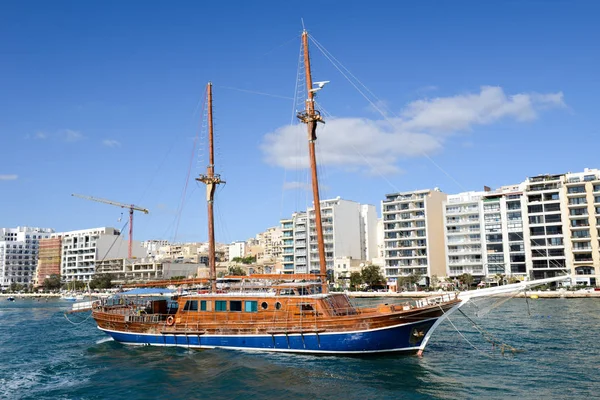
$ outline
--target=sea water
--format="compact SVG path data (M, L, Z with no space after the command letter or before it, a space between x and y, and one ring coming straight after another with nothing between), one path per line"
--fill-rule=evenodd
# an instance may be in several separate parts
M517 397L521 399L575 399L600 397L600 299L514 299L462 307L466 317L457 311L437 329L422 357L397 355L362 357L345 357L272 354L219 350L202 351L173 348L124 346L108 339L85 314L63 316L73 303L59 300L19 299L13 303L0 298L0 399L7 399L360 399L466 399L475 398L500 399Z

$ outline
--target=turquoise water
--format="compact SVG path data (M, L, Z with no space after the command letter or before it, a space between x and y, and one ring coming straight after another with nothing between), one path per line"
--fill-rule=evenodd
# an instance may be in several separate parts
M12 303L0 298L0 399L247 399L252 397L263 399L425 399L506 398L537 399L542 398L563 399L600 398L600 379L598 368L600 361L600 299L531 299L528 306L524 299L513 299L483 315L483 308L466 307L464 312L488 333L523 352L503 354L480 334L463 315L456 313L436 331L423 358L412 356L392 356L363 358L321 357L278 354L261 354L220 350L194 351L173 348L127 347L106 339L90 318L79 325L70 324L62 314L72 303L58 300L18 300Z

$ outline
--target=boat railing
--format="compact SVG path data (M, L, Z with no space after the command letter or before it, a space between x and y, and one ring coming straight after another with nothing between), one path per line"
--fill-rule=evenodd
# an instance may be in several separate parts
M436 305L452 301L457 299L458 294L453 292L451 293L444 293L437 295L414 300L417 308L430 307L428 306Z

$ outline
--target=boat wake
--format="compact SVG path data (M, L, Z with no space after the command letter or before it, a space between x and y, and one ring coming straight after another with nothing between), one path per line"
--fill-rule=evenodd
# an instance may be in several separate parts
M114 340L112 337L109 337L101 339L97 341L96 340L96 344L100 344L111 341L115 341Z

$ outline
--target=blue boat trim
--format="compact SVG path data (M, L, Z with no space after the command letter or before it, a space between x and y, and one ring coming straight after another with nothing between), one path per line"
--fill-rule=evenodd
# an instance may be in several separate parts
M442 317L384 327L360 331L311 333L239 335L232 335L165 333L156 334L128 332L99 328L117 341L124 344L180 347L204 349L219 348L237 350L302 353L327 354L356 354L398 352L416 352L423 348L426 335L430 333Z

